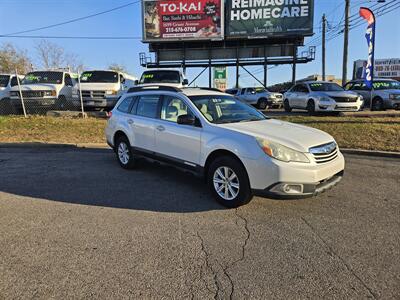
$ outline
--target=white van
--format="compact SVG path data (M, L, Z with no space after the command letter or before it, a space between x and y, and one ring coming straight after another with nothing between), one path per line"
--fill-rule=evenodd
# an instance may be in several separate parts
M72 104L73 99L77 97L76 89L74 89L75 81L74 79L75 75L69 72L63 71L46 70L44 71L39 71L29 72L20 83L25 106L28 107L58 109L69 109L73 107ZM15 108L20 109L22 105L20 97L20 93L18 85L11 87L10 95L11 101Z
M137 84L141 86L150 85L159 85L170 86L178 88L182 88L188 85L189 83L182 73L178 70L162 69L156 69L152 70L148 70L144 71L140 79Z
M104 109L109 110L113 108L119 99L129 88L133 87L137 78L125 73L107 70L94 70L92 71L86 71L81 74L80 81L80 87L82 98L84 108L89 109ZM76 106L80 106L80 98L78 97L75 104Z
M14 74L0 74L0 114L6 114L15 113L13 107L10 102L10 92L12 87L17 85L18 84L16 75ZM22 75L18 75L20 82L23 78L23 76Z

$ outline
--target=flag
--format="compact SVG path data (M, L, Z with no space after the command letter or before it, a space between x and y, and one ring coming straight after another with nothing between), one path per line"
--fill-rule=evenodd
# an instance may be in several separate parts
M360 16L366 20L368 24L366 34L366 38L368 46L368 56L367 65L365 71L364 78L366 86L370 89L373 87L374 65L375 38L375 16L371 10L365 7L361 7L359 12Z

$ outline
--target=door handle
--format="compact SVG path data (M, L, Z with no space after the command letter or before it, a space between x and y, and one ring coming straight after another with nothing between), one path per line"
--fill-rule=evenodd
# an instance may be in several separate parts
M128 124L132 125L133 123L134 125L134 121L132 119L128 119Z
M156 127L157 130L161 132L164 131L165 131L165 127L161 125L160 125Z

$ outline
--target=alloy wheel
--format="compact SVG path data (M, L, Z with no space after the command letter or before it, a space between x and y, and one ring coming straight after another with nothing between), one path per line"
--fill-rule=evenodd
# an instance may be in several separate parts
M222 167L217 168L213 176L213 181L215 190L222 199L230 201L234 199L238 196L240 190L240 186L238 177L234 171L230 168L225 166L220 166Z

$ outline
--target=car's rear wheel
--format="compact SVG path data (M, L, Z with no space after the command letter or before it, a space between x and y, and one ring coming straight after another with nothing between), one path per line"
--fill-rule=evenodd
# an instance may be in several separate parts
M257 104L257 108L261 110L265 110L267 108L268 104L268 103L267 99L263 98L262 98L260 99L259 99Z
M315 113L315 104L313 100L309 100L307 104L307 111L309 115L314 115Z
M126 136L122 136L117 139L115 146L115 151L117 158L118 161L121 167L125 169L133 169L136 165L135 159L133 155L131 147L129 141Z
M291 106L290 108L289 100L287 99L284 100L284 104L283 107L284 105L284 110L287 112L291 112L292 110Z
M215 159L211 164L208 173L208 178L207 178L209 189L217 201L224 206L230 208L234 208L246 204L251 200L252 196L249 182L246 170L240 161L232 157L225 156Z

